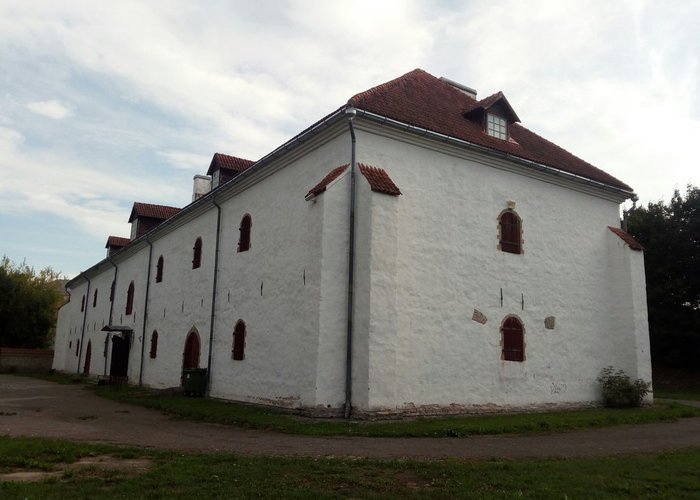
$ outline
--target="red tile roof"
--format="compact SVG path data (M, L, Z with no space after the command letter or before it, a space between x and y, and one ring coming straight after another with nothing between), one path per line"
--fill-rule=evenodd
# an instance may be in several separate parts
M180 211L180 208L168 206L134 202L133 207L128 222L132 222L138 217L145 217L163 220L165 220L171 217Z
M212 175L213 172L218 169L229 170L239 173L247 169L255 163L254 161L219 153L215 153L210 164L207 175Z
M347 164L337 167L330 172L316 185L309 190L306 196L308 198L315 196L325 191L327 187L331 182L337 178L348 168L349 164Z
M127 238L115 236L109 236L106 244L104 248L116 247L121 248L129 244L131 240Z
M400 190L394 183L385 170L381 168L369 166L359 163L358 166L361 173L362 173L369 183L372 191L396 196L401 194Z
M608 226L609 229L618 236L633 250L639 251L643 251L644 247L638 242L629 234L623 230L616 227Z
M447 82L439 79L420 69L416 69L400 77L358 94L347 101L350 106L418 127L423 128L514 156L558 169L617 188L631 192L632 188L621 181L516 123L510 125L510 137L514 141L506 141L487 135L480 124L465 117L464 112L480 105L477 101ZM496 99L497 94L480 102L490 105L494 104L488 99Z

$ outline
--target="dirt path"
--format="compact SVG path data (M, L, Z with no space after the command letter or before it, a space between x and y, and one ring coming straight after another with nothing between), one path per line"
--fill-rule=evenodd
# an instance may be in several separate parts
M615 427L586 431L520 436L480 436L465 438L380 438L346 437L311 437L242 429L213 424L173 420L155 411L102 399L80 386L64 385L23 377L0 375L0 435L53 437L81 441L99 442L191 451L227 451L249 455L329 456L387 458L438 458L453 457L469 459L502 458L593 456L662 451L700 446L700 418L681 419L677 422Z

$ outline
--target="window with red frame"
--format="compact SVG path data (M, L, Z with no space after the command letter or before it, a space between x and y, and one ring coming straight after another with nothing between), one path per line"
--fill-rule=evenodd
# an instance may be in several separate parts
M163 279L163 275L164 259L162 255L161 255L158 260L157 262L156 273L155 281L159 283L160 281L161 283Z
M251 238L251 234L252 220L250 215L246 213L243 217L240 224L239 231L240 233L238 247L238 252L244 252L250 250Z
M194 245L193 249L193 253L192 268L195 269L199 268L201 266L202 246L202 238L197 238Z
M521 243L522 239L521 230L521 220L517 214L513 211L509 210L502 213L499 218L500 248L502 251L510 253L518 254L522 253L522 248Z
M151 359L155 359L157 355L158 337L158 332L154 330L152 334L150 346L150 351L149 355Z
M134 289L134 282L132 281L129 286L127 292L127 296L125 312L126 315L131 315L133 311Z
M503 345L502 356L503 360L520 362L524 361L524 334L522 322L517 318L512 316L505 319L501 328L502 336L502 347Z

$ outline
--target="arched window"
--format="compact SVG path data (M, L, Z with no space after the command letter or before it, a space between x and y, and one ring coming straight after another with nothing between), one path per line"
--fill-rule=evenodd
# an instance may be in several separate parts
M502 359L509 361L516 361L520 362L524 361L524 335L523 326L520 320L514 316L507 316L503 322L501 327L502 339Z
M521 219L513 210L506 210L499 215L499 250L510 253L518 254L522 253L522 248Z
M156 273L155 281L158 282L162 282L163 276L164 257L161 255L158 260L157 262Z
M97 303L98 291L98 289L95 289L93 299L93 308L95 308Z
M128 287L126 304L125 313L127 315L131 315L133 310L134 290L134 282L132 281Z
M251 242L251 234L252 220L250 214L245 214L242 219L240 224L239 231L240 233L238 247L238 252L244 252L249 250Z
M201 265L202 243L202 238L197 238L194 245L193 249L193 253L192 268L195 269L199 268Z
M150 357L151 359L155 359L157 355L158 337L158 332L154 330L152 334L150 346Z
M232 355L233 360L244 360L245 341L246 331L246 326L243 320L238 320L235 326L233 334L233 338Z
M83 312L85 308L85 305L86 299L85 295L82 296L81 307L81 312Z

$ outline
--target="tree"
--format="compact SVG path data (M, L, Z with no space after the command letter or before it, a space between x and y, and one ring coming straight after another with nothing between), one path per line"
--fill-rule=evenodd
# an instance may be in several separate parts
M628 230L645 248L645 263L652 358L655 364L682 366L697 366L700 355L700 188L688 185L684 198L677 189L670 202L649 203L647 207L634 208L628 214Z
M0 262L0 346L5 347L41 348L48 346L51 332L55 322L55 313L62 300L62 296L56 284L60 274L48 267L37 273L25 263L18 265L13 264L5 255Z

